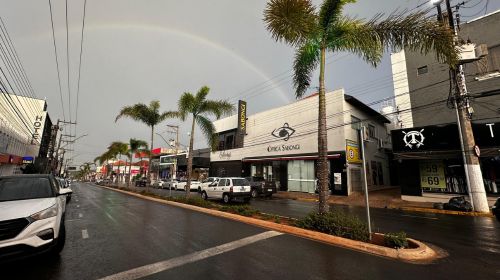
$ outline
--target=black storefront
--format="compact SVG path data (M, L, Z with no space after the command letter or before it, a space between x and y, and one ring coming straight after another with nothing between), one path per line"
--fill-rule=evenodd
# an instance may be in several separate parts
M393 153L402 195L420 196L425 192L455 194L467 194L467 187L458 128L456 124L441 125L420 127L406 129L392 130ZM500 123L473 123L473 132L477 148L464 152L473 154L479 158L485 189L488 194L498 194L500 190Z

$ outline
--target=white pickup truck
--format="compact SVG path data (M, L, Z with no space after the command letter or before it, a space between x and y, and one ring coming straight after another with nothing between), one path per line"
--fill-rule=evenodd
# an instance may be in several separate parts
M221 178L217 181L207 186L202 186L201 191L201 197L206 200L207 199L222 199L224 203L228 203L234 199L241 199L248 203L251 197L251 189L250 182L244 178L232 177L228 178Z

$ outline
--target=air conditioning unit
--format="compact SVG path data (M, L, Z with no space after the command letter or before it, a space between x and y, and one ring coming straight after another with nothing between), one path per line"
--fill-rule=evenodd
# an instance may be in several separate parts
M488 55L488 49L486 44L479 44L475 49L475 55L477 58L481 58L487 55Z

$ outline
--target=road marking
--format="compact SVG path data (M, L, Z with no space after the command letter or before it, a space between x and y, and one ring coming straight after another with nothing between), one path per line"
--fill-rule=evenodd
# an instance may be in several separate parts
M81 207L79 206L81 205L76 205L77 208Z
M415 216L413 215L406 215L403 214L399 216L409 217L416 218L429 219L434 220L438 220L438 218L432 217Z
M89 235L87 229L83 229L82 232L82 238L85 239L89 238Z
M83 214L79 213L78 217L81 218L83 217Z
M210 248L183 256L162 261L148 265L143 266L119 273L102 278L99 280L111 280L120 279L133 280L141 278L164 271L177 267L191 263L211 257L225 253L256 242L277 236L282 235L282 233L274 231L268 231L259 234Z

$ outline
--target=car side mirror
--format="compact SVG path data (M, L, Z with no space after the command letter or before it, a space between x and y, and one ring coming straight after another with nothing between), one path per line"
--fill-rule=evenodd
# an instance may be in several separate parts
M63 188L65 189L60 189L59 191L59 195L65 195L72 194L72 190L68 188Z

